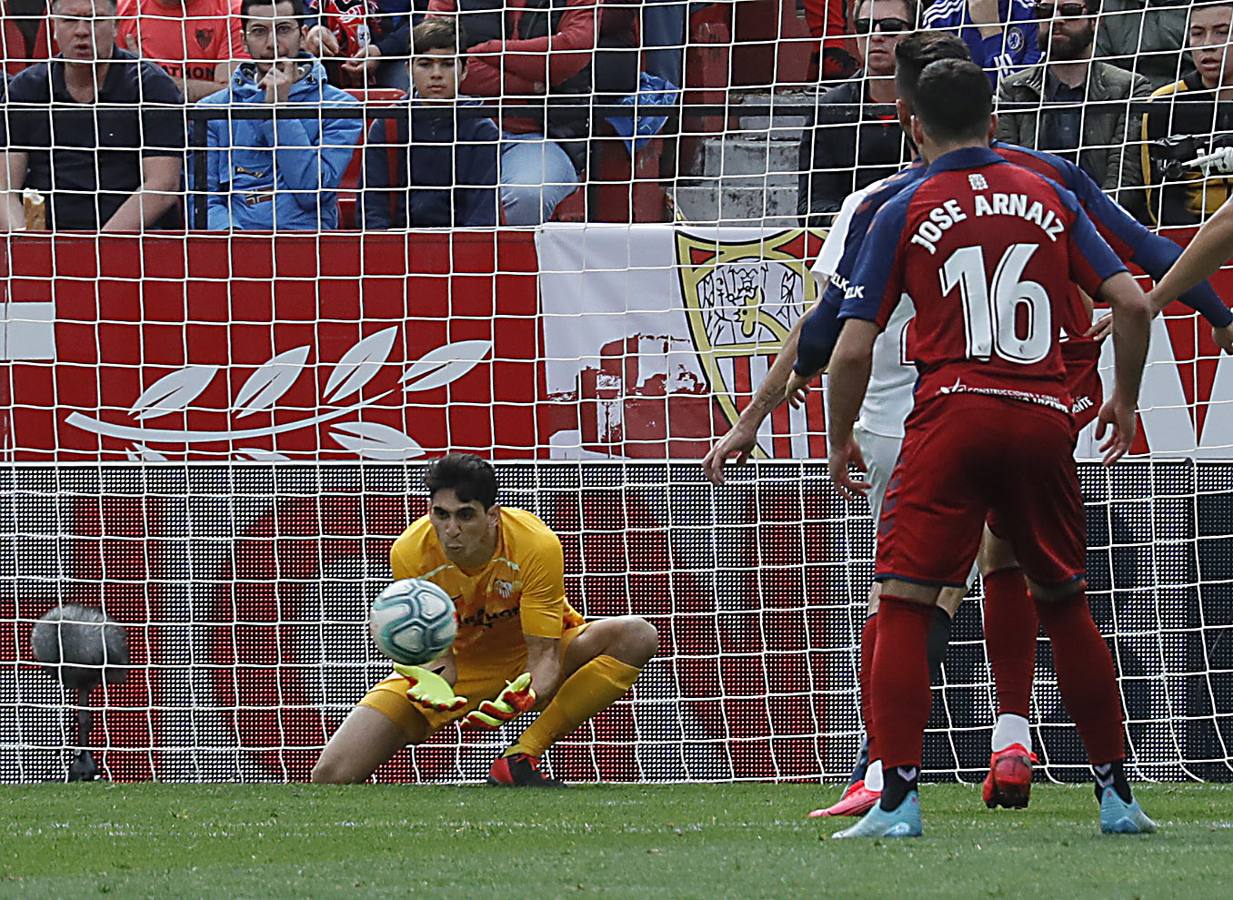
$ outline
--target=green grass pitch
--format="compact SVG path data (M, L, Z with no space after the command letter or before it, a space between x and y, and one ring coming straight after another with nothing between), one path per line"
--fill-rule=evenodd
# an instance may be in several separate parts
M987 811L973 786L926 786L923 796L926 836L918 840L852 843L828 840L840 824L808 822L803 813L836 795L835 786L770 785L582 786L563 791L522 791L481 787L362 786L358 787L113 785L95 784L0 787L0 895L28 897L131 896L424 896L544 898L596 894L620 897L886 896L891 897L1187 897L1229 896L1233 865L1233 785L1139 786L1137 795L1163 830L1155 836L1102 837L1098 832L1091 788L1037 785L1028 811Z

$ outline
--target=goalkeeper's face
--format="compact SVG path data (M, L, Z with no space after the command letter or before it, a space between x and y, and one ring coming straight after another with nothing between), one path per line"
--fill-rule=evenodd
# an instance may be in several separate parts
M487 564L495 551L499 522L499 505L495 504L486 511L477 499L463 503L452 488L440 488L431 497L430 519L437 537L447 557L453 562L465 568L477 568Z

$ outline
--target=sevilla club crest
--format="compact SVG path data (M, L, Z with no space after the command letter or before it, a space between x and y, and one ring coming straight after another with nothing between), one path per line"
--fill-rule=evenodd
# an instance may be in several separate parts
M818 284L809 269L820 248L823 232L793 229L751 240L732 242L700 238L683 231L677 234L677 267L692 340L715 400L729 425L735 422L757 388L796 322L818 299ZM824 454L821 392L814 391L802 411L783 406L765 424L756 453L761 456L819 456Z

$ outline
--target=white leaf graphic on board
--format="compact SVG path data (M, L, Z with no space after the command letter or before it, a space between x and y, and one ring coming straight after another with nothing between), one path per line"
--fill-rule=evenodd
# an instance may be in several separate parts
M218 370L218 366L188 366L161 378L143 392L129 411L130 415L135 414L137 419L141 420L183 410L209 385Z
M134 444L133 448L125 450L128 461L140 461L163 462L167 461L167 457L157 451L151 449L141 444Z
M425 453L418 443L404 433L386 425L375 423L352 422L337 424L331 432L331 436L338 444L364 458L378 460L393 461L409 459L421 456Z
M278 462L289 461L289 457L277 452L258 448L241 448L236 451L237 456L260 462Z
M349 349L336 365L325 386L325 398L327 402L337 402L358 391L378 373L382 364L386 361L393 346L398 331L397 327L391 327L368 336Z
M233 410L239 418L270 408L291 386L299 376L311 350L308 346L301 346L276 355L260 367L245 381L234 402Z
M405 392L428 390L445 385L463 376L488 355L492 347L492 341L472 340L447 344L426 353L409 367L400 380L405 386Z

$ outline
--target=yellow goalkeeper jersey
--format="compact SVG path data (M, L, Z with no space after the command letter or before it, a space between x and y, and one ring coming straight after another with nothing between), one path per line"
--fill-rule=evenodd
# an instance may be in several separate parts
M458 617L458 631L453 648L457 660L478 665L526 656L525 636L560 638L564 629L582 624L584 620L566 600L564 585L564 559L560 541L550 528L534 514L523 510L501 507L500 530L494 556L483 569L467 573L447 559L427 515L411 524L391 547L391 563L394 579L423 578L438 585L453 597Z

